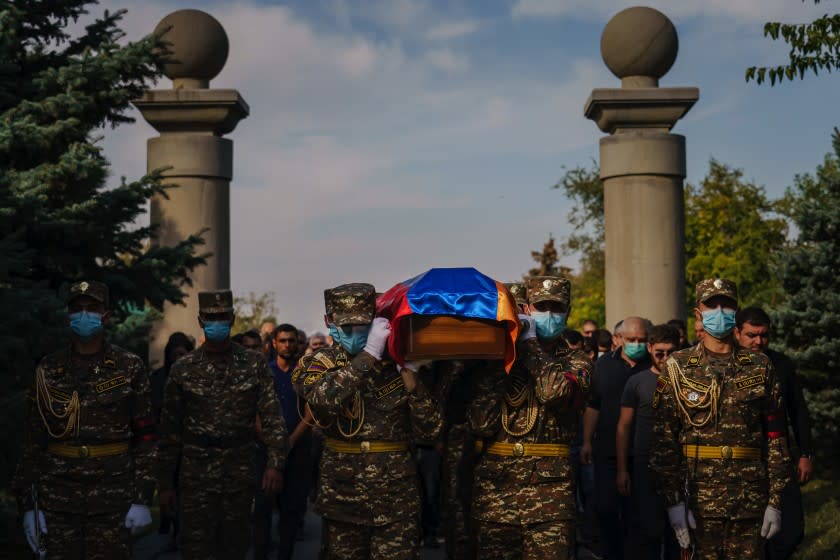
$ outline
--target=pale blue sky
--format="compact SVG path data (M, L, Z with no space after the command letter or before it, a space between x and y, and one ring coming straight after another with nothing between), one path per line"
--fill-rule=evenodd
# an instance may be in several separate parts
M225 25L232 45L228 63L211 87L237 88L251 106L251 116L236 128L232 208L233 290L275 291L282 318L310 331L320 327L323 288L354 281L369 281L381 290L434 266L472 266L502 281L515 280L531 266L530 251L540 248L550 234L563 237L570 205L552 185L566 168L597 160L599 129L582 115L590 89L620 85L600 60L599 43L602 27L616 11L637 3L618 0L425 1L421 0L298 0L286 2L144 1L105 0L102 6L128 8L125 24L129 37L139 37L175 8L206 9ZM660 86L699 86L701 99L674 131L687 136L689 181L696 182L706 173L710 156L740 168L778 197L797 173L812 171L829 147L832 128L840 122L838 77L826 75L772 88L743 82L745 67L784 61L786 49L762 38L764 20L805 21L836 7L833 2L814 5L794 0L665 0L646 3L663 11L677 24L681 53ZM145 140L156 133L141 119L136 125L106 132L105 146L116 175L138 176L145 170ZM170 88L168 79L156 87Z

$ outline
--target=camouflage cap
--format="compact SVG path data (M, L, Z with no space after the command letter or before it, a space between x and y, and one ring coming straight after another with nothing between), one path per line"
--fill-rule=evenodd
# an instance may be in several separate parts
M376 303L375 290L373 285L365 283L351 283L324 290L325 306L326 312L333 315L333 322L337 325L360 324L368 324L372 322L375 315Z
M526 279L525 284L527 290L528 302L532 304L543 301L556 301L562 303L569 307L571 299L571 284L569 280L565 278L557 276L537 276Z
M233 312L233 298L231 290L219 290L215 291L206 291L198 293L199 305L199 313L206 314L228 313Z
M516 304L520 305L524 305L528 304L527 291L524 283L520 282L513 282L509 283L504 283L505 287L507 288L514 299Z
M109 301L109 290L107 285L103 283L95 281L80 281L72 284L69 289L67 297L67 303L78 297L87 296L108 306Z
M710 279L705 279L697 283L696 288L696 299L697 303L704 302L713 297L718 295L730 298L737 303L738 299L737 292L737 287L734 281L720 278L714 278Z

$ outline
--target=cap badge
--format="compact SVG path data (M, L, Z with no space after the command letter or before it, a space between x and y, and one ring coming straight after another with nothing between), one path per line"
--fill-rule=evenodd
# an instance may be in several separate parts
M547 279L543 281L543 288L548 289L550 289L552 285L552 281Z
M216 295L215 293L215 298L216 302L221 302L221 294L217 293Z
M716 289L722 289L723 287L723 281L719 278L714 280L713 284Z
M81 292L86 292L89 288L89 284L86 282L84 281L80 283L79 288Z

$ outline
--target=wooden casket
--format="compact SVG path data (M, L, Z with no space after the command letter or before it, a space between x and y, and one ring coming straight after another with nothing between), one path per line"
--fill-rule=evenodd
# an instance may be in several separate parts
M508 336L504 322L444 315L412 315L405 318L401 323L402 334L401 338L404 343L404 356L407 361L463 359L482 359L501 360L505 359L506 345Z

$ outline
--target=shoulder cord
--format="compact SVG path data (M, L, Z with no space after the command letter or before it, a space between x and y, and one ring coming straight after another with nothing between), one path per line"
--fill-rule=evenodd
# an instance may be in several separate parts
M301 398L296 398L296 407L298 415L302 422L308 426L312 427L316 427L322 429L326 429L333 425L331 424L335 421L331 421L327 424L322 424L318 421L313 412L309 404L304 402L304 411L309 411L312 415L312 421L311 423L304 418L306 418L305 414L301 411L300 404L303 399Z
M75 437L79 435L80 423L80 413L81 407L78 392L74 390L69 398L55 398L51 395L42 371L40 367L36 372L36 393L35 397L39 413L48 433L52 438L61 439L72 433ZM63 432L59 433L54 433L51 428L44 409L53 418L59 420L66 420ZM65 406L63 413L59 413L55 409L54 402Z
M683 384L686 380L684 372L679 368L674 360L670 360L667 364L668 373L670 382L675 393L674 397L678 407L685 418L688 424L695 428L701 428L705 426L713 419L717 419L719 399L721 388L716 377L712 381L709 390L699 399L695 402L688 401L682 397L681 391ZM691 413L696 410L705 410L708 409L708 413L700 420L695 421L692 417Z
M341 415L349 420L349 433L345 432L341 425L340 417L336 419L336 426L341 435L347 438L351 438L357 435L361 430L364 423L365 415L365 405L360 392L356 391L353 399L353 403L349 407L345 406ZM353 428L354 421L358 422L355 428Z
M538 411L534 391L529 382L520 380L517 378L511 378L512 391L508 391L504 396L501 403L501 420L504 431L511 436L518 437L528 434L535 426L538 416ZM523 430L515 431L510 428L510 407L516 409L526 402L526 425Z

